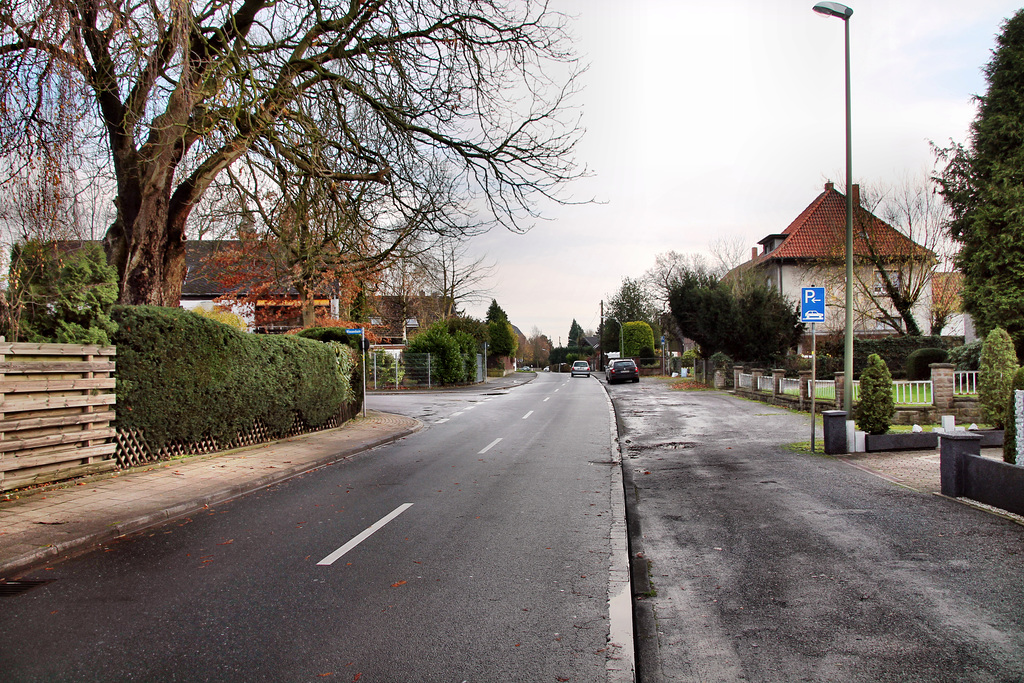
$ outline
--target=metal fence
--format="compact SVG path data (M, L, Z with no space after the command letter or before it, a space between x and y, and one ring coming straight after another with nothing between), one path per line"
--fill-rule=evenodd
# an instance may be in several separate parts
M404 352L398 353L379 349L372 350L367 358L366 383L367 388L375 389L396 389L402 387L422 387L431 388L442 383L442 374L436 354L425 353L421 354ZM477 383L485 381L486 375L486 366L483 354L463 358L466 377Z
M830 400L834 401L836 397L836 382L833 380L808 380L808 395L821 399Z
M799 379L789 378L780 378L780 393L790 395L799 396L800 392L800 388Z
M954 381L954 395L977 395L978 371L957 371L953 373Z
M758 379L758 389L761 391L774 393L774 377L771 375L761 375Z
M933 389L931 380L919 381L893 382L893 396L894 402L898 405L931 405L933 401Z

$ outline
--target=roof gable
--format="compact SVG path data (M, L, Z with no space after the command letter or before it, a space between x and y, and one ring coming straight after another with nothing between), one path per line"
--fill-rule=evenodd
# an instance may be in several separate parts
M846 216L846 196L834 189L833 183L827 183L823 192L808 205L780 235L785 237L775 249L758 255L755 261L760 263L775 260L819 260L842 258L845 252ZM854 185L854 254L865 258L872 253L883 258L934 258L933 252L915 242L859 205L859 191Z

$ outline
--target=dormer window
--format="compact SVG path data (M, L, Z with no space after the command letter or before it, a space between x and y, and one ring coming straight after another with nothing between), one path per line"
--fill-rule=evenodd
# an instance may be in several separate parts
M784 242L788 235L784 234L773 234L767 236L760 241L759 242L763 248L762 254L765 255L769 254L778 248Z

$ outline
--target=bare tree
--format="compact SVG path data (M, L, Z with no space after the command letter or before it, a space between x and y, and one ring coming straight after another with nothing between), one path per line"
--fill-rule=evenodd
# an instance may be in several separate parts
M675 317L669 313L671 291L679 284L686 273L698 272L708 274L713 270L705 256L701 254L686 254L674 251L658 254L655 258L655 265L644 273L643 280L656 303L661 328L670 332L682 348L684 344L685 336L679 327Z
M488 263L486 256L472 257L469 253L469 247L466 242L455 237L441 235L431 246L416 257L421 268L431 285L430 290L442 296L444 303L443 317L451 317L458 314L460 305L484 301L490 297L490 290L484 285L494 274L495 266L494 262Z
M860 189L860 211L855 206L854 227L855 249L855 279L854 314L862 323L869 322L900 334L920 335L922 331L914 311L919 305L930 301L932 276L938 263L952 259L952 243L945 230L947 211L939 196L934 192L928 179L906 179L892 188L868 187ZM845 287L845 242L838 233L832 241L832 253L820 260L817 269L820 280L829 290L844 291Z
M712 258L711 272L721 278L747 260L747 241L741 236L735 236L731 238L717 238L710 243L709 248Z
M259 143L274 146L300 169L309 134L338 141L334 166L304 170L327 180L384 186L393 199L415 194L431 181L421 174L438 172L454 179L463 195L483 197L493 220L517 229L537 214L536 198L557 198L561 183L579 174L570 156L581 131L565 104L574 89L577 70L562 17L535 0L506 3L499 0L204 0L192 4L160 0L129 5L96 3L92 0L0 3L0 152L10 157L18 148L45 147L55 138L75 133L83 138L71 147L109 161L117 189L116 217L104 239L109 261L119 269L121 303L177 305L185 273L184 242L191 213L217 177ZM55 125L46 112L66 108L74 126ZM569 75L557 83L548 72Z

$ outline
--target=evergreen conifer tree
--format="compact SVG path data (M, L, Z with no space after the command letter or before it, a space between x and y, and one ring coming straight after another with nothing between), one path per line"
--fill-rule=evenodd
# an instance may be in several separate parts
M938 179L951 214L950 233L963 244L956 263L964 275L962 297L965 310L971 314L980 333L985 335L995 327L1002 327L1009 332L1019 350L1024 349L1024 10L1020 10L1004 24L991 60L984 70L988 86L986 94L978 97L979 109L972 126L969 146L955 144L938 152L948 163Z
M1007 411L1009 398L1012 393L1012 385L1018 366L1012 340L1006 330L997 327L988 334L983 344L979 368L978 389L979 402L981 407L982 419L990 423L996 428L1002 429L1007 422Z

